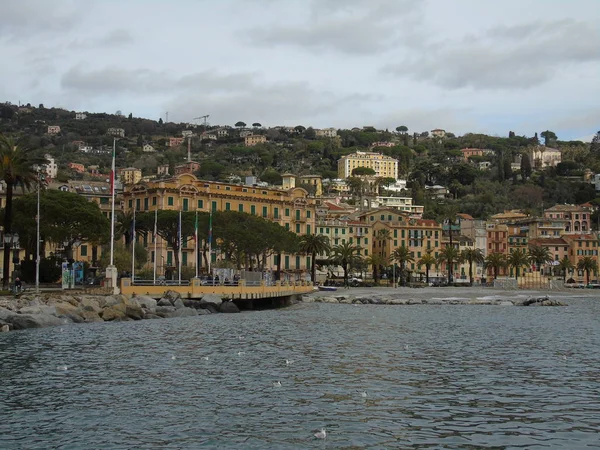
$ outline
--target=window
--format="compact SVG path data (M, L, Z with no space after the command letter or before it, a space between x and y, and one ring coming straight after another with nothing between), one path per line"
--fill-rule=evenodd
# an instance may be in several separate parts
M310 235L311 233L311 227L308 223L306 226L306 234Z
M300 220L300 212L301 214L300 210L296 210L295 212L296 220Z
M263 206L262 209L262 217L265 218L267 217L268 213L268 208L267 206Z
M296 269L299 269L300 267L300 256L296 256L295 260L296 258L295 265Z
M128 206L131 210L133 207L133 201L131 198L128 202Z
M253 215L257 214L256 213L256 207L255 205L251 205L251 209L250 213Z
M149 200L148 198L144 198L144 210L146 210L147 211L149 207Z
M244 206L241 202L238 206L238 211L240 212L244 212Z
M188 211L189 207L189 199L185 198L183 200L183 211Z
M279 208L275 207L274 210L274 217L275 219L279 218Z
M344 235L346 234L346 229L344 228L341 229L341 234Z
M87 245L81 245L80 250L80 256L83 257L87 257L88 255L88 249Z
M288 223L285 224L285 229L289 231L290 227L290 224Z
M172 197L168 197L168 206L173 206L174 204L174 198Z
M290 269L290 266L289 255L286 255L284 261L285 261L284 266L285 269L288 270Z
M216 201L212 201L212 211L215 212L217 211L217 203Z
M100 200L100 204L108 204L109 202L109 198L107 197L101 197Z
M203 209L204 207L203 200L198 200L197 205L198 203L198 209Z
M383 214L381 214L380 218L382 221L385 220L385 215Z
M157 205L157 198L156 196L152 198L152 205L155 206Z
M155 253L153 250L151 253L151 261L149 262L154 263L155 259Z
M226 186L225 189L226 191L230 191L231 190L230 186Z
M398 234L396 229L395 228L393 235L394 239L395 238L399 237L396 235Z
M182 255L182 266L187 266L187 259L188 254L187 252L183 252Z
M306 216L307 218L311 218L311 211L307 210L306 212Z
M141 208L141 201L140 199L136 199L136 208L135 206L136 211L139 211Z
M374 219L375 221L374 216L370 216L370 221L374 221Z
M172 266L173 260L173 253L172 251L168 251L167 254L167 264L168 266Z
M225 210L228 211L232 210L231 209L231 205L230 202L226 202L225 206Z
M300 228L300 224L297 223L295 226L296 232L298 234L300 234L301 233Z

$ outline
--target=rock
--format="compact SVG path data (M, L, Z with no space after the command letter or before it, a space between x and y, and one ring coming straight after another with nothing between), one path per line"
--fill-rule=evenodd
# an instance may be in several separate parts
M532 297L528 298L523 302L523 306L531 306L529 305L540 306L544 301L549 301L549 297L547 296L543 296L545 297Z
M512 302L508 300L502 300L499 304L498 302L498 306L514 306L516 305Z
M201 301L215 304L218 307L223 301L221 297L221 296L214 294L205 294L204 296L203 294Z
M98 313L97 313L93 311L80 311L78 310L75 314L79 315L83 320L85 322L102 322L103 320Z
M176 309L180 309L185 308L185 305L181 298L177 298L173 303L173 305Z
M177 299L181 299L181 295L177 292L172 290L169 290L165 292L162 298L168 299L171 303L172 305Z
M351 298L350 297L350 295L345 294L342 294L333 296L334 297L339 300L337 301L340 302L343 300Z
M171 306L157 306L156 310L156 314L161 317L169 317L169 313L170 314L176 310L175 307Z
M301 297L301 301L307 303L313 303L315 301L314 298L315 297L304 295Z
M207 315L213 313L208 309L198 309L196 310L198 314L199 315Z
M215 314L219 312L219 306L213 303L201 301L201 308L202 308L210 313L211 313Z
M369 299L369 304L374 304L378 305L385 304L385 301L378 297L374 297Z
M136 296L135 299L138 305L143 308L147 309L149 311L154 312L156 309L157 305L157 301L154 299L150 297L144 296Z
M321 297L320 300L323 303L335 303L335 304L339 303L338 299L334 297Z
M105 297L105 301L103 307L112 306L119 304L125 304L128 302L128 298L124 295L120 294L116 295L113 295Z
M406 299L400 298L390 298L387 300L387 304L392 305L406 305L407 301Z
M130 318L134 320L142 320L144 317L144 313L142 309L139 305L135 304L131 304L126 306L125 315Z
M419 299L408 299L407 303L406 304L410 305L423 304L423 300Z
M162 319L162 317L156 314L152 313L146 313L144 317L146 319Z
M94 311L98 313L102 310L102 309L99 304L99 303L95 298L86 297L81 299L79 307L80 309L88 311Z
M61 325L65 323L65 321L54 316L45 314L16 314L10 318L10 322L16 330L20 329L37 328L41 328L45 327Z
M60 318L65 318L71 322L76 323L84 323L85 321L83 317L75 313L66 313L58 316Z
M219 310L222 313L239 313L240 311L238 307L234 302L230 301L225 301L227 302L224 302L220 305Z
M9 324L2 324L0 327L0 332L7 332L11 329Z
M8 320L8 319L16 314L16 313L7 309L0 307L0 320L10 323Z
M443 305L444 303L443 299L435 298L433 299L429 299L423 300L425 304L432 305Z
M163 297L157 302L157 306L166 307L173 306L173 304L170 299Z
M198 312L194 309L192 308L184 307L182 308L176 309L172 312L168 314L169 319L170 318L179 317L184 317L197 316Z
M101 313L101 316L104 321L110 321L119 320L126 316L125 311L126 307L124 311L119 308L115 308L116 304L115 306L109 306L104 308Z
M353 302L352 298L348 297L347 297L340 300L339 303L344 304L352 304Z
M63 315L74 314L77 309L77 307L67 302L61 302L63 301L56 303L54 306L56 313L56 315Z

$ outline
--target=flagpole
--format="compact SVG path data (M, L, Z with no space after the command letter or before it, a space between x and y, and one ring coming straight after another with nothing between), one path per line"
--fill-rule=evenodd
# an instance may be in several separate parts
M136 214L136 205L134 204L133 216L132 231L132 238L131 242L132 248L132 253L131 276L131 280L132 284L135 284L135 254L136 232L135 224Z
M208 242L208 266L207 266L209 277L211 274L212 252L212 206L210 200L210 196L209 198L209 206L210 210L209 217L209 221Z
M179 260L178 273L178 280L180 286L181 284L181 280L182 258L182 235L181 226L182 216L182 212L180 209L179 213L179 217L178 240L179 240L178 245Z
M198 278L199 274L198 259L199 261L198 244L198 212L196 209L195 220L195 266L196 268L195 273L195 277Z
M112 155L111 176L111 229L110 252L110 266L114 266L114 244L115 222L115 183L116 173L115 175L116 167L116 138L113 138L113 151Z
M157 212L158 210L156 208L155 212L154 231L153 235L154 241L154 258L153 277L153 284L156 284L156 280L157 258Z

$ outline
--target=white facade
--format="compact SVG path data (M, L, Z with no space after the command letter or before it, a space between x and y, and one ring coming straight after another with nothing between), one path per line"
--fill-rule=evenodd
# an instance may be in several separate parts
M125 130L121 128L108 128L107 133L109 135L111 135L120 137L124 137L125 135Z
M337 129L335 128L328 128L324 129L316 129L315 132L317 137L333 138L337 136Z
M222 128L215 131L218 137L225 137L229 135L229 130L224 128Z
M142 148L143 152L154 152L156 151L154 147L152 145L148 144L144 144Z
M75 119L78 120L85 120L87 118L87 114L82 112L76 112Z
M538 146L533 150L532 154L534 167L539 168L554 167L561 162L562 158L562 154L560 150L543 146Z
M248 130L241 130L239 134L240 137L244 138L248 136L252 135L252 131Z
M58 134L62 131L61 130L60 126L48 126L47 130L47 134L53 135Z
M410 218L421 219L424 211L424 206L418 205L412 205L412 197L401 197L381 196L377 196L371 203L371 208L393 208L402 211L407 212L412 216Z
M50 178L55 179L57 176L58 171L58 167L54 159L51 155L47 154L45 156L47 162L44 166L45 171L47 176Z
M182 137L191 137L193 135L193 131L191 130L183 130L181 133Z
M405 180L398 179L395 183L384 188L388 191L398 193L406 189L406 187L407 181Z

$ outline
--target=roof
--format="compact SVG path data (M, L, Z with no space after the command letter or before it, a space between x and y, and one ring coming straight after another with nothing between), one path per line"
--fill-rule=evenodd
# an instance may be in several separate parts
M582 209L580 208L584 208L588 206L581 205L565 204L559 205L561 204L558 204L544 210L547 211L556 212L560 212L565 211L563 212L577 211Z
M474 220L474 219L471 215L462 213L457 213L459 214L455 214L459 217L466 220Z
M565 246L569 244L563 239L561 238L535 238L537 239L533 239L529 240L529 244L533 246Z
M440 225L434 220L426 219L417 219L416 221L417 225L432 226L436 226Z

